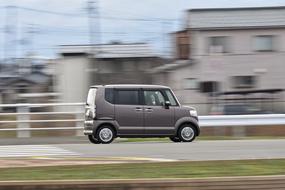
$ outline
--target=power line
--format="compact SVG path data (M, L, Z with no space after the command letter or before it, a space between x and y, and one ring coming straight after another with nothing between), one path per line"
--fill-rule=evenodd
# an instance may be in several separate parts
M28 8L30 7L17 6L17 8L22 10L39 13L44 14L48 14L61 16L70 17L83 17L85 18L89 16L84 14L79 14L62 12L52 11L42 9ZM178 19L159 18L158 17L154 18L136 18L122 17L106 16L102 16L104 17L100 17L100 19L114 20L118 20L135 21L153 22L165 20L166 21L178 21Z
M3 46L4 44L3 50L4 48L4 59L8 60L9 58L18 56L17 55L17 35L18 17L18 12L17 7L13 6L7 6L6 9L5 29L4 41ZM13 52L13 55L9 49L13 47L15 48L15 51L11 51Z

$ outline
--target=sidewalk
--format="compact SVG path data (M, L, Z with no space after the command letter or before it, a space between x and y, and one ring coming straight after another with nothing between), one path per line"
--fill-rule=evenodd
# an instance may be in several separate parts
M79 136L81 137L75 136L67 136L62 137L41 137L23 138L8 138L0 139L0 146L7 145L32 145L59 144L84 144L89 143L88 138L85 136Z

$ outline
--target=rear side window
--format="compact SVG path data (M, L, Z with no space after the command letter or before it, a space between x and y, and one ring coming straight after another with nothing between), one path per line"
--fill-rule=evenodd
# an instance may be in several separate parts
M115 101L116 104L125 105L139 105L139 91L137 90L116 90L116 94Z
M111 88L106 88L105 91L105 100L110 103L113 104L114 104L114 90Z

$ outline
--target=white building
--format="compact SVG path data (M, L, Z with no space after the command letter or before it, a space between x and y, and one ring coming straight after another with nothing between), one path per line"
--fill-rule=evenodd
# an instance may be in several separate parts
M201 93L208 91L224 92L235 91L248 91L268 89L285 89L285 7L263 7L261 8L243 8L199 9L192 9L187 11L187 25L184 31L189 37L181 36L189 42L182 44L177 40L176 45L176 50L183 50L183 45L188 44L188 48L189 60L179 61L167 68L158 68L153 72L157 74L155 83L161 83L169 85L174 89L184 104L196 105L201 114L208 114L211 108L211 98L208 93ZM265 94L253 93L251 98L268 98L273 96L280 101L284 100L282 93L273 94L267 93ZM284 111L284 102L275 104L275 111ZM184 54L187 49L184 49Z
M84 102L86 98L89 86L99 84L137 83L144 84L152 83L150 74L146 71L163 64L163 60L160 58L153 52L148 44L140 43L125 44L119 43L115 44L107 44L98 46L80 45L69 45L61 46L59 51L60 57L57 61L57 84L56 91L60 93L60 102Z

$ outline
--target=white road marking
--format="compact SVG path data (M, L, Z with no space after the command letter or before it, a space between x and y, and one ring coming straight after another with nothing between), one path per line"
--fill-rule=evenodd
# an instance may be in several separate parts
M80 154L74 152L53 146L47 145L13 145L9 146L0 146L0 158L9 157L28 157L47 156L75 156Z

